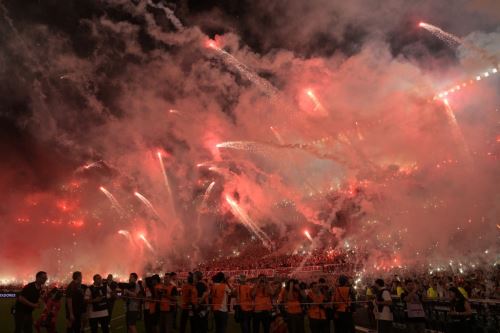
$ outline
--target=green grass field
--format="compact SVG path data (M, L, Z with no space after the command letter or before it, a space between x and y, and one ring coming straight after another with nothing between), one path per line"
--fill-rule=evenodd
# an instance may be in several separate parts
M0 333L7 333L14 332L14 322L13 317L10 313L10 310L15 301L8 299L0 300ZM124 305L122 301L118 300L115 304L111 326L111 332L115 333L126 333L124 311ZM66 332L65 317L65 311L62 307L57 320L57 331L60 333ZM240 332L239 325L236 323L231 315L228 326L228 333ZM144 324L141 320L138 324L138 331L142 333L144 332ZM40 310L34 312L34 319L36 320L40 315ZM213 327L213 322L210 318L209 327ZM179 324L179 317L178 322Z
M14 304L15 300L11 299L0 299L0 333L9 333L14 332L14 322L13 317L10 313L11 306ZM126 333L124 306L123 301L119 300L115 304L111 325L111 332L116 333ZM66 333L65 314L64 306L60 312L57 321L57 333ZM234 320L233 316L229 315L229 320L227 333L236 333L241 332L239 325ZM144 333L144 323L140 320L137 325L139 333ZM209 319L209 328L215 332L213 318L212 315ZM40 310L34 312L34 320L38 319L40 315ZM306 320L306 333L310 333L308 326L307 319ZM177 318L177 323L179 323L179 318ZM87 331L90 331L87 326ZM188 327L188 333L189 331L189 325Z

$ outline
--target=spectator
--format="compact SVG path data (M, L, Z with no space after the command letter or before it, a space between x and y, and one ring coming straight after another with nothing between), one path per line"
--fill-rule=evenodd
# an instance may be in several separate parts
M173 310L172 308L173 313L173 317L174 319L172 323L172 329L177 330L177 319L176 321L177 315L178 306L177 302L174 302L174 304L172 304ZM170 275L171 284L172 284L175 289L175 291L177 291L179 286L178 287L177 275L175 272L171 272Z
M405 290L401 296L401 298L405 305L406 309L406 324L407 332L412 333L425 333L425 314L422 303L422 299L421 295L419 295L413 280L407 280L405 283Z
M126 304L126 322L127 328L129 333L137 333L137 329L136 324L138 319L140 315L141 305L141 301L137 299L145 296L138 282L138 275L135 273L131 273L129 277L129 283L128 287L123 292Z
M102 282L102 278L99 274L95 274L93 278L94 283L88 287L85 293L85 299L89 306L89 322L92 333L98 333L98 326L99 324L103 333L109 333L108 310L108 300L110 296L111 292L108 286L103 286Z
M313 304L309 305L308 314L309 322L311 333L329 333L329 323L327 319L326 313L326 309L328 302L328 300L322 290L320 285L315 282L310 284L310 292L308 295L308 301Z
M239 285L236 290L236 300L241 312L240 324L242 333L251 333L251 320L253 309L253 302L251 294L252 288L248 283L247 285L246 276L244 275L240 275L239 280Z
M271 321L272 301L273 291L264 274L260 274L258 278L257 284L252 288L251 295L255 304L253 322L253 333L259 333L261 324L263 328L264 333L269 333L270 329Z
M186 326L189 318L191 329L193 332L194 322L194 310L198 302L197 293L196 289L194 285L194 278L192 273L190 272L187 279L187 283L184 284L181 289L181 310L180 329L180 333L186 333Z
M438 293L437 288L438 286L437 279L438 278L434 277L431 282L430 286L427 290L426 296L427 294L427 299L432 300L436 300L438 297Z
M194 328L192 329L192 333L206 333L208 330L208 310L207 306L208 302L209 290L207 284L203 279L203 274L199 271L194 272L194 279L195 287L197 291L197 299L198 297L197 306L195 309L194 318L193 317Z
M159 303L155 301L157 300L155 286L160 283L160 279L159 275L152 275L154 276L145 279L146 285L145 292L145 296L146 300L144 306L144 324L146 333L158 333L159 313Z
M391 294L385 286L385 282L381 279L377 279L375 282L376 292L376 297L374 306L375 312L375 316L377 323L377 333L388 333L392 332L393 320L393 314L391 309L392 301Z
M36 274L36 280L28 284L22 289L21 293L18 297L15 306L15 333L32 333L33 320L32 313L34 309L41 307L41 299L40 299L42 288L45 284L48 278L46 272L41 271Z
M56 333L56 322L59 311L60 311L62 294L57 288L53 288L47 296L46 302L46 306L41 316L37 321L35 326L38 333L40 333L40 328L45 328L48 333Z
M86 309L84 297L84 292L82 286L82 273L78 271L73 273L72 280L66 289L66 298L65 302L66 308L67 332L70 333L80 333L82 324L82 317Z
M115 302L116 300L117 294L116 292L118 284L113 280L113 276L112 274L108 274L107 278L103 282L103 286L109 287L111 291L110 297L108 300L108 313L109 315L108 318L110 325Z
M450 288L451 300L451 306L449 314L451 321L451 332L456 333L467 333L473 331L472 326L472 311L469 303L460 290L456 287Z
M304 318L302 313L301 300L306 297L304 291L300 287L298 280L291 279L286 283L285 288L282 295L282 301L285 305L287 316L287 325L289 333L304 333Z
M164 276L163 284L156 285L157 296L160 303L159 328L160 333L164 333L172 331L173 326L173 322L174 318L173 313L173 305L176 301L176 294L177 290L171 283L171 277L170 273L166 273Z
M228 314L228 309L229 297L232 289L228 283L223 273L219 271L213 278L214 285L212 285L211 292L212 305L214 314L215 322L215 328L216 333L225 333L227 328Z
M334 321L335 325L335 331L338 332L354 333L354 323L352 315L352 311L351 306L354 299L352 290L348 284L348 277L341 275L338 280L339 286L335 288L333 300L334 303L335 313Z

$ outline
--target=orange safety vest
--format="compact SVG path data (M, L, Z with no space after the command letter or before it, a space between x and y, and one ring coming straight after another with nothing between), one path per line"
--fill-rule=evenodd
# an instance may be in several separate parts
M311 304L308 311L308 315L310 319L313 319L322 320L326 319L326 312L324 308L323 308L318 304ZM324 303L325 299L324 295L320 293L319 295L313 292L309 295L309 296L312 301L312 303Z
M270 296L266 295L266 291L265 290L263 291L259 288L257 288L255 299L255 311L271 311L272 309L272 304Z
M192 285L187 283L182 286L181 291L181 305L182 309L189 309L191 305L196 305L197 303L197 293L196 288Z
M341 312L346 312L351 303L350 294L349 295L350 289L349 287L337 287L334 294L333 298L333 302L337 304L335 304L336 311Z
M152 301L145 301L145 309L149 310L150 314L154 313L156 310L156 302ZM151 298L152 296L152 291L148 288L146 288L146 296L147 298Z
M240 285L238 288L238 294L239 298L240 306L243 311L252 311L253 309L253 304L251 296L251 287L248 285Z
M160 311L163 312L167 312L171 310L172 309L170 297L171 297L174 286L170 285L166 286L164 284L160 284L155 287L156 288L158 293L161 295L160 300Z
M283 291L287 294L286 309L289 314L298 314L302 313L302 309L300 304L299 297L300 297L297 292L293 291L292 293L294 298L290 299L288 297L288 290Z
M212 286L211 291L212 300L213 306L214 311L221 311L224 303L225 301L226 307L225 311L227 311L228 305L226 295L226 290L227 286L225 284L217 283Z

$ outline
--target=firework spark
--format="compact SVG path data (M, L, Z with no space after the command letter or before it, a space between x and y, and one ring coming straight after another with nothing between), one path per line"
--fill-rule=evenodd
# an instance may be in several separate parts
M306 230L305 232L304 230L304 234L312 243L313 241L313 239L310 234L308 230Z
M138 238L142 240L149 249L150 251L154 253L155 251L153 247L149 241L147 239L145 235L141 233L141 234L138 235Z
M452 128L454 137L460 144L463 148L463 150L467 159L470 159L470 156L469 149L462 131L456 119L455 114L448 100L444 98L443 102L445 107L445 111L451 128Z
M419 27L423 28L447 44L452 47L462 44L462 40L458 37L450 33L445 32L445 31L438 27L424 22L420 22Z
M131 242L132 242L132 238L130 232L126 230L119 230L118 233L119 234L123 236L129 240Z
M434 100L438 99L442 99L446 98L450 95L455 93L469 86L470 86L483 79L491 77L498 73L498 69L495 67L477 74L475 77L470 79L471 80L459 82L455 84L450 88L446 90L440 92L434 96Z
M161 220L161 219L158 213L150 201L144 196L138 192L134 192L134 195L150 209L156 217L157 219Z
M326 110L325 109L311 88L306 90L306 95L310 98L314 105L314 111L324 115L326 114Z
M157 151L157 156L159 160L160 166L164 180L165 186L166 187L169 198L168 199L171 211L175 217L176 214L175 207L176 206L174 206L172 193L168 178L168 176L165 169L161 152Z
M271 240L264 231L262 231L248 215L238 204L227 195L226 196L226 200L230 207L232 212L236 215L242 224L252 233L259 238L266 247L270 249Z
M215 185L215 181L212 181L207 188L204 195L203 200L200 207L205 208L209 197Z
M279 144L283 145L285 143L282 137L275 127L271 126L270 125L270 129L277 140Z
M102 186L99 188L101 192L103 192L110 201L112 205L112 207L116 209L120 214L124 215L125 212L123 208L112 194L106 189Z
M485 61L491 63L494 67L498 67L498 59L494 56L490 54L485 50L477 46L472 43L462 39L450 33L445 31L438 27L424 22L420 22L419 27L423 28L444 42L451 47L455 47L460 45L478 54Z

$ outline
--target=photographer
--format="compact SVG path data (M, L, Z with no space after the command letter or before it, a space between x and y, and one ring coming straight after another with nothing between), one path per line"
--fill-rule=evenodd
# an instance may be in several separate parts
M285 289L283 293L283 300L282 300L285 305L287 316L287 322L288 332L293 333L304 333L304 317L301 304L302 300L306 298L306 295L304 291L300 286L299 281L294 279L290 279L285 285Z
M207 284L203 279L202 272L196 271L193 276L194 276L194 280L195 286L197 293L197 305L193 319L193 326L192 333L206 333L208 330L208 309L207 307L209 294L209 290Z
M320 285L313 281L310 286L310 292L308 295L308 301L312 303L309 307L308 311L308 315L311 333L329 333L329 323L327 319L326 313L327 303L328 300L322 290Z
M224 333L226 332L228 317L228 310L229 296L231 293L232 289L222 272L218 272L213 278L214 283L211 288L211 297L212 301L215 320L216 329L216 333Z
M251 294L252 289L251 286L246 283L246 275L240 275L239 284L236 290L236 300L239 308L235 311L235 318L237 317L236 312L240 311L239 319L242 333L250 333L251 325L251 320L253 309L253 302Z
M99 274L95 274L93 278L94 283L85 291L85 300L89 305L89 322L92 333L98 333L98 325L100 325L103 333L109 333L108 310L108 300L110 297L111 291L108 286L103 286L102 282L102 278Z
M259 333L261 323L265 333L269 333L270 329L271 321L271 312L273 307L272 302L273 291L265 275L260 274L256 284L251 291L251 295L254 300L255 304L253 320L253 333Z
M22 289L21 293L18 297L15 306L15 312L14 316L15 320L15 333L32 333L33 319L32 314L33 310L42 306L42 302L40 298L42 288L45 284L48 278L46 272L41 271L36 274L36 280L28 284Z
M157 306L156 297L155 286L160 283L160 276L155 274L151 277L146 278L145 281L146 286L145 291L145 296L146 300L144 306L144 324L146 333L157 333L158 329L159 315L159 311L157 310Z
M142 289L138 282L138 275L135 273L131 273L129 277L129 283L123 291L123 297L125 298L126 306L126 323L129 333L137 333L137 329L136 324L140 316L141 306L141 301L136 298L144 297Z
M111 292L110 298L108 300L108 319L111 323L112 314L117 296L116 290L118 286L118 284L114 281L113 280L113 276L112 274L108 274L107 278L103 281L103 286L106 286L110 288Z
M183 284L181 291L181 310L180 329L180 333L185 333L188 319L189 319L192 332L194 325L194 310L198 302L196 289L194 285L194 278L192 273L190 272L187 279L187 283Z
M352 302L354 299L354 294L351 288L348 283L348 277L341 275L338 280L338 285L334 291L333 299L335 311L334 318L334 323L335 331L342 332L351 333L355 332L353 317L353 313Z
M157 295L156 294L157 298L160 302L159 329L160 333L164 333L172 331L173 327L174 313L173 306L176 302L177 289L171 284L171 279L170 273L166 273L164 276L163 284L159 284L155 287Z

